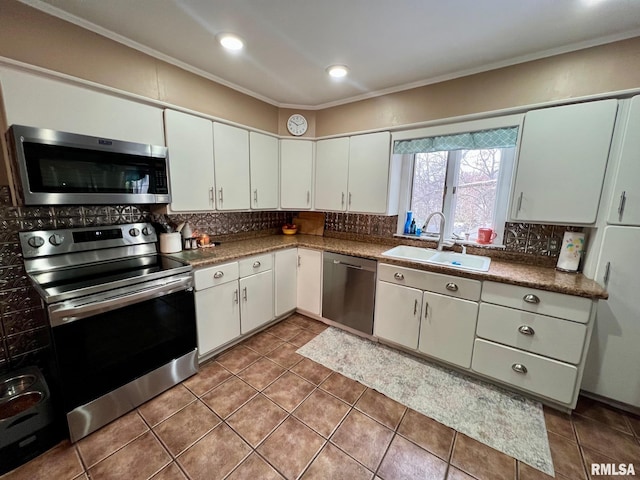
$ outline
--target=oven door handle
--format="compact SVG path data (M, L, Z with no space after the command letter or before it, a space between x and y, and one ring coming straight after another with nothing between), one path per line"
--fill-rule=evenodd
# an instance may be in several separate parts
M51 326L55 327L66 324L102 313L122 308L127 306L192 288L192 279L190 275L165 282L159 285L155 285L117 294L113 294L109 295L109 292L105 292L104 297L93 301L82 303L82 299L78 299L51 305L48 310Z

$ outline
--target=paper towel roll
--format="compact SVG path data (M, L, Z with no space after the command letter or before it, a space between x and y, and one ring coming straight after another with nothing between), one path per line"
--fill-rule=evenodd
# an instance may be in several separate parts
M585 233L573 232L565 232L556 268L559 270L567 272L577 272L584 247L585 237Z
M182 251L182 236L178 231L173 233L160 233L160 253L176 253Z

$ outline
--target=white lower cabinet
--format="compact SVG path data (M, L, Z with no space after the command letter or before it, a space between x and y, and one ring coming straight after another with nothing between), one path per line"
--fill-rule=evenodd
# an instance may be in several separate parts
M195 297L199 358L203 357L244 334L258 328L274 318L273 300L274 296L272 254L265 254L230 263L197 269L194 272Z
M322 252L320 251L298 248L297 269L297 308L304 311L317 315L321 314L322 267Z
M385 282L377 282L374 321L374 335L411 349L417 349L419 335L423 293L421 290Z
M374 324L374 336L426 354L444 361L466 368L470 367L474 341L481 283L477 281L379 263Z
M423 311L418 348L421 352L454 364L467 368L471 367L471 361L478 309L478 303L429 292L424 292L422 306Z
M270 270L240 279L239 285L241 297L240 333L244 334L253 330L268 322L274 318L273 311L273 272Z
M273 300L274 296L273 279L273 255L269 253L240 260L239 265L240 310L240 328L241 334L247 333L265 324L274 318Z
M518 286L486 281L483 285L481 302L471 369L481 374L573 408L577 401L582 373L593 322L593 303L590 299Z
M572 403L576 386L578 371L576 366L561 362L513 348L480 339L476 339L472 366L473 370L514 386L568 404Z
M296 247L289 249L278 251L274 254L274 273L275 303L274 308L276 317L282 315L295 309L297 304L297 264L298 252Z
M236 338L240 335L240 312L238 282L239 271L237 262L194 270L195 298L199 356L202 357Z
M195 293L195 298L198 336L198 351L201 356L240 336L240 312L238 300L238 287L237 280Z

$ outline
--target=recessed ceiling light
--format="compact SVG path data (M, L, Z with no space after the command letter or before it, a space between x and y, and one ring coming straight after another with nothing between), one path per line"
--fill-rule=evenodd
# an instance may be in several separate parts
M219 34L218 39L219 43L226 49L233 51L238 51L242 49L244 45L244 43L241 38L236 35L230 34Z
M333 66L329 66L326 70L330 76L336 78L340 78L345 77L348 73L349 70L347 66L343 65L334 65Z

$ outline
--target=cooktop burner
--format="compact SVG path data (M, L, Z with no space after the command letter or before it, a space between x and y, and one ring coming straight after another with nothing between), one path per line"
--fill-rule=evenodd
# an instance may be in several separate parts
M193 268L189 265L158 254L156 247L157 236L151 224L127 224L109 227L99 227L29 232L20 232L20 237L25 259L25 267L34 285L44 300L48 304L175 275L188 272Z

